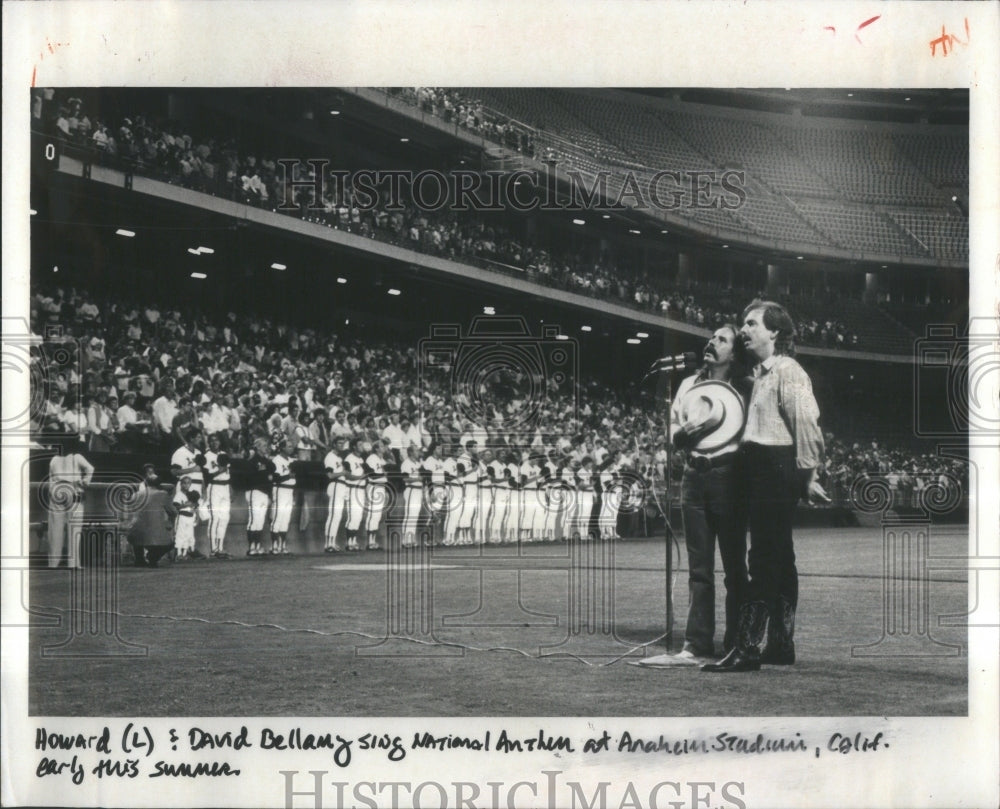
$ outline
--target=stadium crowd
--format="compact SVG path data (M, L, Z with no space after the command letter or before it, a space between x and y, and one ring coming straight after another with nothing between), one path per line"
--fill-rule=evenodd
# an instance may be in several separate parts
M486 408L453 391L450 366L423 363L415 348L383 340L294 325L242 313L204 313L50 287L35 287L30 314L33 333L50 370L48 398L38 413L37 427L45 432L78 435L79 446L91 452L124 452L149 455L173 452L185 445L201 453L213 446L233 459L251 456L255 445L286 449L291 460L321 463L339 438L362 443L400 469L412 446L427 457L439 445L447 458L459 456L473 437L478 447L513 455L520 464L529 456L549 459L553 450L561 462L591 460L598 469L611 457L622 471L663 491L668 456L664 420L650 398L628 401L616 391L593 380L560 390L551 380L530 380L515 372L495 376L478 395ZM848 447L828 436L829 453L821 477L847 504L852 482L863 474L897 475L903 492L921 488L918 481L949 473L964 482L964 467L956 461L863 443ZM535 409L528 392L548 383L543 405ZM66 362L46 361L66 344L80 349L63 352ZM534 415L526 422L518 415L528 411Z
M391 210L385 196L373 207L360 207L351 185L324 184L325 195L317 200L309 183L316 179L313 167L303 162L295 165L289 182L307 184L283 186L280 169L273 158L239 154L235 140L195 139L176 123L154 124L137 114L113 123L89 118L79 97L52 99L35 110L40 125L53 127L58 136L73 144L97 151L99 155L182 186L285 213L279 206L288 203L299 217L344 231L502 272L521 274L535 282L648 311L708 329L735 319L739 306L717 305L709 287L689 282L682 290L662 276L637 269L605 243L585 238L548 250L537 238L517 233L499 218L446 209L429 210L404 197L401 210ZM822 323L813 320L802 325L800 343L844 350L864 348L858 334L833 317ZM427 91L420 102L437 108L447 103L463 113L471 102L460 102L456 93L418 87L413 92ZM749 291L728 289L722 297L754 297ZM795 299L781 299L795 311Z

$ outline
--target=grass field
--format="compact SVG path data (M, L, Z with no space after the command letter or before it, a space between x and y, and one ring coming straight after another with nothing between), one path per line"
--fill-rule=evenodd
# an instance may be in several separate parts
M665 632L664 547L663 539L620 541L612 549L583 546L575 564L563 543L509 547L432 549L421 568L389 568L386 552L167 563L157 570L122 568L118 580L118 637L147 648L143 655L99 656L108 646L108 624L94 637L82 635L65 649L98 656L43 657L40 650L70 637L68 610L75 596L67 570L30 572L30 604L37 614L62 614L62 626L31 628L30 714L49 716L463 716L964 715L967 711L966 629L938 625L937 615L965 613L968 577L963 569L931 570L925 597L933 639L961 649L936 646L912 626L910 641L926 640L918 657L900 657L884 642L869 656L852 655L852 647L877 641L883 634L883 544L880 528L798 528L796 538L801 594L796 638L799 663L742 675L707 675L694 668L649 669L627 663L664 652L662 641L642 648ZM963 556L968 546L965 526L934 526L930 544L932 556ZM400 628L423 642L396 640L376 646L399 616L387 607L389 587L411 586L398 603L423 606L402 616ZM686 568L682 553L675 592L674 649L680 646L687 607ZM916 596L916 583L899 581L887 585L889 593ZM719 574L717 615L722 615Z

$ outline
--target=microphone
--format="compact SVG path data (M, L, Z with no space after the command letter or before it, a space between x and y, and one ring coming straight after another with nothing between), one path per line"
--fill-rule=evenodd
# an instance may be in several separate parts
M681 354L664 357L654 362L646 374L643 378L643 382L651 376L657 373L668 371L678 371L697 366L699 362L699 358L697 354L693 352L686 352Z

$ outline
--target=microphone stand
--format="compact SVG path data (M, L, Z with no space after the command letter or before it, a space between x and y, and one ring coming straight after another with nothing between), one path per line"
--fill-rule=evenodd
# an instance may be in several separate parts
M664 400L666 407L666 428L667 458L665 468L665 507L659 508L665 520L665 546L666 550L665 571L665 620L666 630L664 638L668 654L673 644L674 618L673 593L674 565L673 560L673 548L677 547L679 556L679 545L672 525L671 512L672 464L673 449L672 436L673 372L686 368L690 359L678 357L665 365L653 366L642 381L661 371L665 377L666 385Z
M664 400L666 405L667 427L666 433L667 443L667 455L665 471L665 541L666 553L665 576L665 646L668 654L673 644L674 615L673 602L673 546L677 543L676 536L672 528L671 513L672 457L673 453L672 438L672 375L669 371L666 375L666 395Z

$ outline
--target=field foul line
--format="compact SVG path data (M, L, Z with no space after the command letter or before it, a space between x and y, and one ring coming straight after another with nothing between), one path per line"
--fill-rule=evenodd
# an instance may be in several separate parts
M104 616L167 621L181 623L198 623L219 626L233 626L251 629L271 629L292 634L311 634L325 637L354 636L371 640L382 641L390 637L386 635L373 635L353 630L343 630L332 632L307 628L290 628L271 623L248 623L232 619L222 620L212 620L199 617L188 617L164 615L139 614L57 607L48 605L37 605L37 609L48 609L62 613L78 613L86 615L98 614ZM668 633L663 634L649 641L635 646L609 661L601 663L594 663L574 654L566 652L541 655L534 655L513 647L478 647L449 641L428 641L401 635L391 636L391 640L401 640L428 646L446 646L476 652L512 652L529 659L556 658L572 659L586 666L601 668L613 665L641 650L666 638Z

